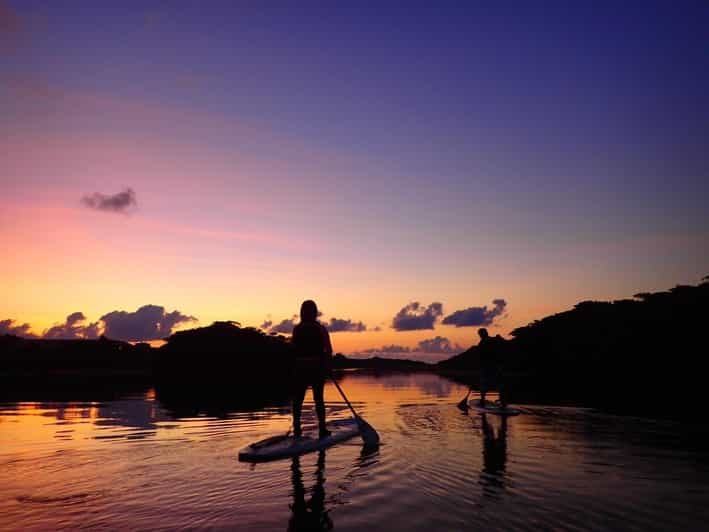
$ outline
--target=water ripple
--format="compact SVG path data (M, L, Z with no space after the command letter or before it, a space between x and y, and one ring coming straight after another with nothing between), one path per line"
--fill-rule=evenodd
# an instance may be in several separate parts
M284 529L305 516L331 522L337 530L460 530L464 529L557 530L613 529L634 530L702 529L709 518L706 501L709 484L709 454L686 427L667 421L611 416L586 409L523 405L521 417L509 419L462 413L454 406L467 390L433 375L394 377L348 374L343 385L353 397L353 405L379 432L383 443L376 451L364 450L358 439L294 460L245 465L236 461L236 451L248 443L289 429L290 418L283 406L205 416L194 410L189 417L175 417L151 396L136 396L105 402L0 404L0 529L235 529ZM330 419L349 417L347 406L339 400L327 404ZM310 430L317 425L311 400L304 404L303 425Z

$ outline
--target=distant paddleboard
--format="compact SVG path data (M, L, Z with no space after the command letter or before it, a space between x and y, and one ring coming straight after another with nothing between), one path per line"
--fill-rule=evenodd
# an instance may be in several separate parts
M469 401L469 407L481 413L491 414L503 416L517 416L522 412L514 408L507 407L503 407L497 403L486 401L485 406L481 406L479 400Z
M319 439L317 430L313 433L305 433L300 439L290 435L274 436L251 444L240 451L238 455L239 461L250 462L262 462L291 457L324 449L357 436L361 432L355 419L333 420L326 425L332 434L325 438Z

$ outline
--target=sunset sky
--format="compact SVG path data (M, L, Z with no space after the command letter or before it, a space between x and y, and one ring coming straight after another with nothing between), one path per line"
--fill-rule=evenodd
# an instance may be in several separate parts
M7 331L41 334L60 323L60 331L82 334L92 322L101 328L139 325L142 318L153 320L133 340L146 340L158 333L227 319L254 326L291 319L304 298L314 298L333 327L358 330L333 333L334 350L349 353L395 346L444 354L477 342L477 325L501 334L586 299L611 299L698 281L709 272L709 76L706 35L709 13L706 2L620 4L499 2L464 8L439 2L368 7L352 3L270 5L232 2L0 2L0 245L0 322Z

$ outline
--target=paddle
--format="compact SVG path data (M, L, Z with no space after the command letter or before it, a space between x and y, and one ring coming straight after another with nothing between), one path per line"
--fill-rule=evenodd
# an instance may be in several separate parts
M472 388L469 388L469 389L464 399L460 401L457 405L457 407L463 411L467 412L469 408L468 405L468 401L471 391L472 393Z
M375 446L379 444L380 439L378 434L374 428L358 415L341 388L335 379L331 377L332 382L333 382L349 408L350 409L359 428L362 439L367 446Z

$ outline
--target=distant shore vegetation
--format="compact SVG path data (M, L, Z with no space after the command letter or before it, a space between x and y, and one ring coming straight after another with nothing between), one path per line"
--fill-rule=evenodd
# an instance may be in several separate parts
M584 301L567 311L548 316L512 331L512 339L502 343L505 376L511 401L579 404L626 412L691 413L698 410L703 382L700 371L706 351L705 329L709 318L709 276L697 285L681 285L662 292L636 294L632 298L608 302ZM0 376L58 381L76 376L138 378L164 383L177 382L186 383L233 382L247 389L265 383L284 386L290 377L291 347L289 337L229 321L220 321L208 326L174 332L159 348L143 343L132 344L103 337L95 340L59 340L24 338L10 334L0 336ZM480 365L478 347L474 346L437 364L377 357L357 359L338 354L334 360L334 369L415 370L435 371L475 386Z

